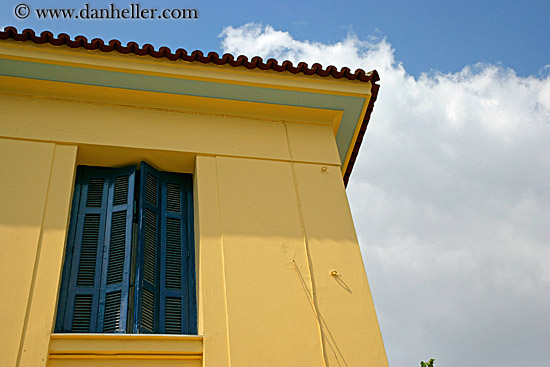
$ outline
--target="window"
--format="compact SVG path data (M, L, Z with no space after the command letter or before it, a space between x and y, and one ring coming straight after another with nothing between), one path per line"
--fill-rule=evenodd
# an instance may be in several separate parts
M188 174L161 172L142 161L139 172L135 167L119 168L107 168L78 166L75 186L55 331L59 332L112 333L196 334L196 311L192 187L192 176Z

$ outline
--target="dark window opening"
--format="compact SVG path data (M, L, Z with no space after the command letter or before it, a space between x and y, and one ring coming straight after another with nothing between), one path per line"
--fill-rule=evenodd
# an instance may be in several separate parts
M192 178L190 174L160 172L143 161L138 171L135 167L117 168L78 166L57 315L55 332L110 333L197 334L196 310Z

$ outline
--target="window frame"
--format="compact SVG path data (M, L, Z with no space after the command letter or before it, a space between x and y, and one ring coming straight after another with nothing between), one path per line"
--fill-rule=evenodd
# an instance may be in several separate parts
M187 259L182 257L182 263L187 264L187 269L182 265L182 273L181 308L187 310L187 317L182 310L180 333L167 333L162 325L162 333L157 330L155 334L190 335L196 335L198 326L197 311L197 298L194 229L193 184L193 175L186 173L167 172L159 171L142 161L140 169L125 167L134 177L133 182L135 186L131 188L133 199L129 204L133 213L130 226L129 253L125 255L125 259L129 259L131 269L127 275L130 279L127 285L128 296L124 306L125 312L120 313L121 324L126 325L121 329L114 332L124 334L139 334L144 332L137 327L137 302L140 290L136 274L137 265L136 254L142 234L139 233L140 211L144 201L139 203L144 190L140 189L140 176L145 172L147 167L162 176L173 180L177 178L181 183L181 191L185 196L185 200L182 199L181 214L182 226L186 227L185 239L182 239L181 252L186 251ZM88 170L103 171L116 170L116 168L78 165L75 179L71 210L62 275L62 279L58 295L58 305L54 332L59 333L73 332L68 326L69 314L73 311L68 309L69 304L68 300L72 297L70 283L75 277L75 252L78 221L82 221L83 214L79 209L82 204L86 182L83 178ZM102 254L101 269L94 276L101 279L104 284L107 276L107 264L106 255ZM159 273L160 267L166 263L166 253L159 254L157 261L163 264L156 265ZM162 309L157 309L156 314L157 319L164 320L165 314ZM98 322L96 331L91 325L88 332L104 333ZM106 199L112 201L111 188L107 188L107 192L111 197ZM100 307L92 311L99 314L103 311ZM110 226L106 223L105 232L100 235L104 236ZM108 210L104 209L102 215L109 216ZM108 246L105 242L105 254ZM164 211L163 217L169 212ZM161 241L165 241L165 235ZM159 231L164 234L165 230Z

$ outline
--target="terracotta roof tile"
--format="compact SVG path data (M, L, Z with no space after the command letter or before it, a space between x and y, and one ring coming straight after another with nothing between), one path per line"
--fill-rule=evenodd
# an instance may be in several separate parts
M73 41L69 35L62 33L56 36L47 30L38 35L31 29L25 29L20 32L14 27L9 26L0 31L0 40L12 39L18 41L31 41L38 44L48 43L57 46L66 45L72 48L83 48L87 50L94 50L98 49L104 52L116 51L123 54L131 53L142 56L147 55L156 58L166 58L170 60L182 59L189 62L212 63L218 65L223 65L227 64L234 67L244 67L249 69L274 70L280 72L287 71L294 74L315 75L326 77L330 76L337 79L343 78L365 82L373 82L372 96L363 121L344 176L344 183L347 184L369 121L378 92L379 86L375 84L380 79L376 70L369 72L359 69L352 73L349 68L345 67L339 70L333 65L324 68L316 62L310 68L306 62L300 62L296 66L287 60L280 63L276 60L271 58L264 62L262 58L257 56L250 59L243 55L235 57L230 54L219 55L215 52L210 52L205 56L199 49L189 53L184 49L178 49L173 52L167 47L160 47L157 51L151 44L146 44L140 47L136 42L130 42L125 46L118 40L110 40L107 44L101 39L95 38L90 41L84 36L76 36Z
M0 32L0 39L13 39L17 41L31 41L38 44L48 43L57 46L66 45L72 48L83 48L89 50L99 49L104 52L116 51L123 54L149 55L155 58L166 58L172 60L180 59L191 62L212 63L219 65L229 64L234 67L244 66L249 69L258 68L262 70L288 71L294 74L301 73L308 75L331 76L338 79L343 78L366 82L370 81L375 82L379 79L376 71L366 72L360 68L353 72L346 67L339 70L333 66L328 66L325 70L320 64L316 63L309 67L307 63L301 62L295 66L289 61L283 61L280 65L276 59L268 59L265 63L262 58L257 56L250 59L243 55L235 57L230 54L219 55L215 52L209 52L206 56L199 49L189 53L184 49L178 49L173 52L167 47L162 47L157 50L151 44L140 46L133 41L124 46L119 40L112 40L107 43L100 39L95 38L90 41L84 36L77 36L73 41L68 34L61 33L57 37L47 30L37 35L31 28L18 32L16 28L9 26Z

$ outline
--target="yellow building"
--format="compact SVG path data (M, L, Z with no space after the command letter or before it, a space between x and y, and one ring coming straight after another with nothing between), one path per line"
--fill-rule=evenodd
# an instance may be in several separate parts
M0 288L0 366L202 366L210 367L229 366L388 366L345 190L346 185L378 91L377 74L269 61L170 50L85 40L8 28L0 33Z

